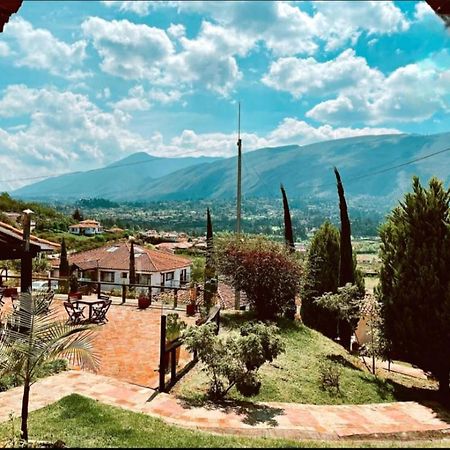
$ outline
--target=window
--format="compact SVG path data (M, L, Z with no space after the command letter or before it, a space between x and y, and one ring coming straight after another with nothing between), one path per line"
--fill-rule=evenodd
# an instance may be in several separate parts
M180 278L180 282L186 282L187 280L187 269L182 269L181 271Z
M169 272L165 274L165 279L166 281L170 281L174 279L174 272Z
M114 282L114 272L101 272L101 276L100 278L102 282Z
M128 277L128 273L126 272L122 272L122 278L127 278Z

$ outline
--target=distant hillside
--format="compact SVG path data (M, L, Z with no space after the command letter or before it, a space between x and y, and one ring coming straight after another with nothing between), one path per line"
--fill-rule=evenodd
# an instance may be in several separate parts
M367 201L378 200L392 202L401 197L405 191L410 189L412 175L419 175L425 183L433 175L440 177L447 185L450 180L450 151L428 159L390 171L382 172L383 170L443 149L450 147L450 133L429 136L415 135L394 135L357 137L323 142L300 147L295 145L283 147L262 149L243 154L243 194L248 197L280 197L279 185L283 183L290 198L336 199L335 179L332 166L337 166L341 173L346 191L352 200ZM160 179L156 182L151 181L138 193L134 193L135 198L143 200L204 199L233 198L236 194L236 174L237 158L229 158L212 164L191 167L189 172L180 171ZM128 193L124 192L115 199L127 199ZM375 171L380 173L374 176L369 175Z
M153 180L195 165L216 161L220 158L205 157L163 158L152 156L144 152L139 152L119 161L113 163L103 168L84 172L77 172L47 179L21 188L11 194L24 199L43 200L74 200L93 197L109 199L121 198L123 191L129 193L129 198L133 200L133 193L140 193L141 189Z
M243 195L247 197L280 197L279 186L283 183L290 199L335 199L336 193L333 166L337 166L341 173L346 191L351 201L392 203L410 189L412 175L419 175L425 183L434 174L449 184L450 151L391 171L383 170L446 148L450 146L450 132L436 135L405 135L364 136L323 142L305 146L295 145L257 150L243 154ZM167 166L158 170L153 168L156 163L166 164L158 158L149 164L105 169L50 179L18 190L13 195L67 199L77 196L95 196L117 201L197 200L202 199L233 199L236 194L236 173L237 159L234 157L212 161L205 158L194 161L176 161L185 166L165 175L163 170L169 171ZM165 161L171 168L175 167L176 158Z

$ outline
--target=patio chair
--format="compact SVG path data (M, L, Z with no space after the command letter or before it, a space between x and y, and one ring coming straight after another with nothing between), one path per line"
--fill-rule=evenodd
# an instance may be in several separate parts
M84 317L85 319L85 317L83 313L85 307L80 308L75 306L73 303L67 301L63 303L67 313L69 317L67 323L74 324L79 324Z
M41 300L43 308L43 312L48 312L50 308L50 306L54 298L55 293L51 290L50 291L46 293L45 298L44 296Z
M106 314L110 307L113 301L108 299L99 304L92 307L92 321L99 324L102 323L108 322L108 319L106 318Z

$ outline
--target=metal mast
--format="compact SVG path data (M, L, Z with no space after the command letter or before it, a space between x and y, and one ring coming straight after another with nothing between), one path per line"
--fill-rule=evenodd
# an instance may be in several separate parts
M241 233L241 176L242 154L242 141L240 135L240 101L238 104L238 138L237 142L238 152L237 182L237 210L236 233L239 237ZM240 292L237 288L235 291L235 309L238 310L240 309Z

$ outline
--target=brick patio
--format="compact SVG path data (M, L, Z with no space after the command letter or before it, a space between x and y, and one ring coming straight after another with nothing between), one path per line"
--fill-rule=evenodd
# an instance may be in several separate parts
M107 314L108 322L103 325L99 325L94 340L94 348L100 359L99 374L145 387L156 388L158 384L158 378L160 335L160 318L162 313L166 314L175 311L166 306L162 312L161 305L152 306L143 310L138 309L135 301L124 305L115 299ZM182 346L180 356L180 369L193 358ZM196 317L187 317L184 311L176 310L180 317L188 324L194 324ZM62 316L66 318L67 314L63 308L63 299L56 299L54 303L57 308L61 310ZM95 299L95 296L84 296L83 299Z

